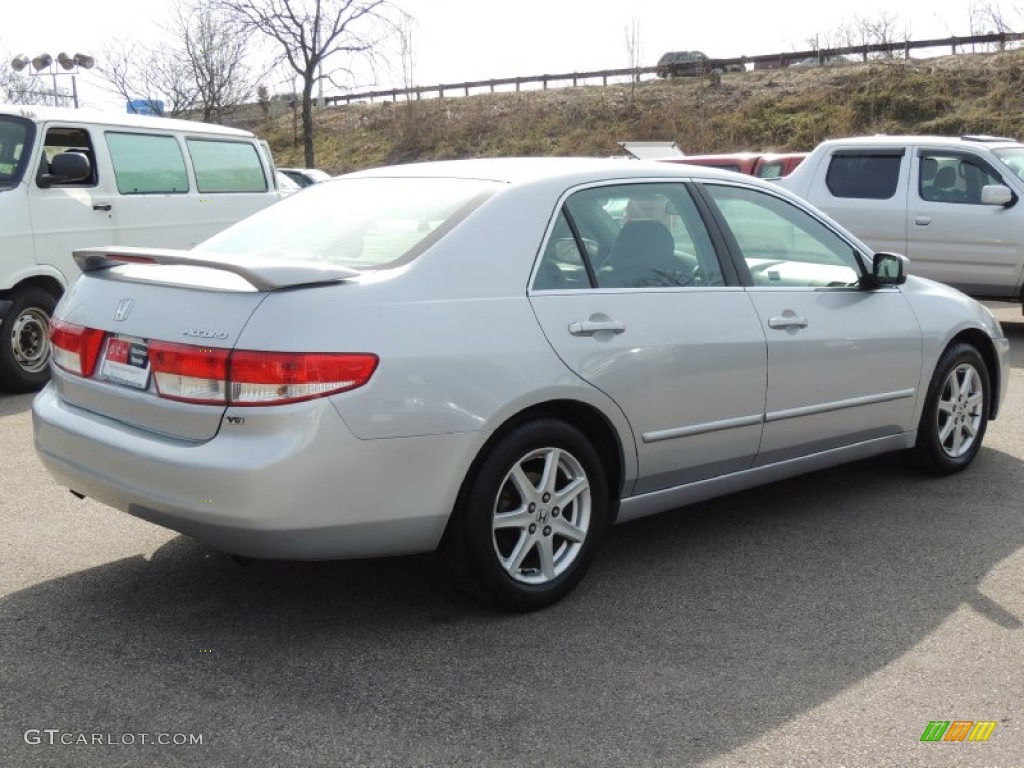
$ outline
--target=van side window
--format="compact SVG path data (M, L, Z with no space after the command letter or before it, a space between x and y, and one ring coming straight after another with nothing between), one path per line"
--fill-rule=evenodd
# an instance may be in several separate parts
M835 155L830 159L830 163L826 176L826 185L833 196L845 198L872 199L889 199L895 195L898 182L902 157L894 154L857 154L848 153Z
M172 136L107 132L106 140L112 161L119 192L126 194L186 193L189 188L184 158L177 140Z
M98 182L98 175L92 143L88 131L80 128L60 127L51 127L46 132L43 145L42 159L37 174L37 179L50 172L50 164L57 155L64 153L76 153L84 155L89 162L90 170L89 176L84 179L77 181L54 182L55 185L66 187L89 187L96 186Z
M222 192L263 192L267 190L267 181L255 145L245 142L199 139L187 139L186 143L191 157L196 177L198 189L201 193Z

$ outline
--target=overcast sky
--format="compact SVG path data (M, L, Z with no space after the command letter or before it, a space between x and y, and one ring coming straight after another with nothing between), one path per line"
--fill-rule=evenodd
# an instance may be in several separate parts
M667 50L700 50L712 57L730 57L803 49L814 33L827 34L858 17L871 19L886 13L897 18L899 29L918 39L970 34L969 0L907 0L888 4L850 0L805 2L731 0L707 3L678 0L524 0L395 0L416 20L413 29L414 80L421 85L472 80L625 67L630 65L626 42L626 28L634 18L639 30L643 64L652 65ZM158 44L160 31L154 23L170 0L4 0L4 22L0 29L0 54L82 53L97 53L111 37L121 37L142 46ZM401 86L400 61L394 61L395 74L380 72L376 85L368 79L352 84L357 90ZM117 108L118 103L81 77L78 86L84 102ZM1004 7L1006 19L1019 29L1024 25L1012 2L972 0ZM270 84L272 92L289 90L286 84Z

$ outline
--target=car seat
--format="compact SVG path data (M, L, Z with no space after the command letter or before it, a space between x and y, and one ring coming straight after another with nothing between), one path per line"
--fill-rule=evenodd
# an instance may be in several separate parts
M934 193L933 199L940 201L956 201L960 199L960 195L956 188L957 179L956 170L951 166L944 166L936 171L933 185Z
M618 235L599 280L602 287L664 287L687 285L691 280L680 271L681 263L674 255L674 240L666 225L654 220L638 220L625 223Z

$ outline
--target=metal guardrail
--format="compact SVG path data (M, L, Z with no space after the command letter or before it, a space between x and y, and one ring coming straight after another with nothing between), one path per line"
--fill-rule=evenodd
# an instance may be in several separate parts
M413 97L418 100L425 94L435 94L442 99L446 93L459 93L468 96L473 89L488 88L493 93L497 87L514 85L517 92L523 85L539 83L546 90L551 83L570 83L574 86L600 79L606 87L610 78L629 78L658 73L656 66L565 73L503 78L424 86L367 91L324 97L325 105L349 104L355 101L371 101L382 98L396 101L401 97ZM756 68L783 67L798 61L815 58L822 62L826 57L859 55L866 61L870 54L903 52L904 58L909 58L911 50L948 47L954 55L959 48L971 45L985 45L998 44L1002 49L1007 43L1024 40L1024 33L991 33L981 35L853 46L709 60L708 69L751 64Z

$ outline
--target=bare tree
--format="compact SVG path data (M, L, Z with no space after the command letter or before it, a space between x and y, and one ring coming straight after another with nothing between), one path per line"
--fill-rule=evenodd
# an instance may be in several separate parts
M855 16L853 23L853 34L859 37L859 45L891 45L909 39L909 27L904 24L901 31L897 16L888 12L880 12L874 16L868 17ZM899 56L897 50L890 50L872 54L873 58L893 59Z
M247 64L249 39L247 33L205 0L189 0L175 4L164 27L170 39L165 47L143 49L124 41L115 41L107 45L103 52L100 72L108 84L108 89L128 100L142 99L164 102L163 115L179 117L198 112L205 122L223 120L235 108L251 96L254 90L254 79Z
M971 36L995 33L1008 33L1014 31L1014 26L1010 20L1008 14L997 0L972 0L968 7L970 31ZM998 50L1005 50L1006 44L1001 42L995 44Z
M169 50L143 49L122 40L109 42L102 50L97 70L106 82L107 90L120 96L127 102L135 100L147 100L154 105L162 102L163 108L158 113L170 117L180 117L195 109L197 102L197 90L188 68L181 65L177 52Z
M315 152L313 140L312 94L315 85L325 80L336 86L335 76L346 76L351 79L360 64L375 68L383 41L397 32L404 15L387 0L212 0L244 27L260 32L276 43L281 57L302 81L301 104L304 153L306 166L315 166Z
M631 79L631 99L635 97L636 84L639 80L643 54L642 49L639 18L633 15L625 27L625 40L630 69L632 70Z
M204 122L221 121L254 94L254 81L247 63L249 40L248 30L207 2L182 2L175 7L172 31L183 55L180 61L189 72L195 87L195 102Z
M0 69L0 102L24 105L42 105L52 103L52 93L38 77L22 74L9 67L13 58L10 54L3 57Z
M816 33L805 41L808 47L819 52L819 57L834 55L835 50L852 47L857 44L855 35L850 23L844 21L834 29L830 31Z
M413 46L413 36L411 26L411 19L407 18L401 21L398 28L399 44L399 52L402 68L401 81L406 92L406 99L408 102L411 98L410 90L414 88L415 84L414 72L415 68L415 54Z

